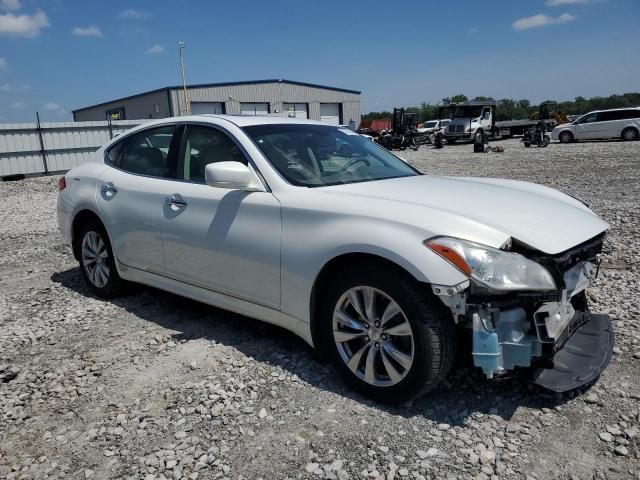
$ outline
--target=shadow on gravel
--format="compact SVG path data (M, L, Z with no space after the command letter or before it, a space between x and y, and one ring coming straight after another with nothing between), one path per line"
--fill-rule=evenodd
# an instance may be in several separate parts
M517 408L522 407L535 409L552 408L569 400L569 396L556 395L529 384L524 380L514 376L500 380L488 381L477 369L471 368L469 356L459 355L456 366L444 383L425 397L400 405L388 405L374 402L354 392L343 382L329 363L325 361L301 339L284 329L143 285L133 285L122 296L108 301L143 319L177 332L174 336L174 341L204 339L232 347L260 362L278 366L313 386L351 399L367 406L405 417L423 416L435 422L461 426L469 416L478 413L496 415L506 420L512 419ZM84 283L78 267L69 270L53 274L51 280L84 296L93 296ZM465 353L470 349L461 348Z

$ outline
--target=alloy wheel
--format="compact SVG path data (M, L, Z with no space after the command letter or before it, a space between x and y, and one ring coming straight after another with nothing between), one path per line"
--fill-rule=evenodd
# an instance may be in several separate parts
M108 258L108 251L105 243L99 234L94 231L88 231L83 238L81 248L82 264L89 280L95 288L103 288L108 284L110 273L110 268L107 262Z
M352 373L365 382L375 386L393 386L403 380L413 365L415 351L413 330L404 312L395 300L381 290L366 286L357 286L350 289L341 296L334 309L333 318L333 338L341 358Z
M626 130L625 129L623 136L624 139L628 141L632 141L637 139L638 135L637 131L630 128Z

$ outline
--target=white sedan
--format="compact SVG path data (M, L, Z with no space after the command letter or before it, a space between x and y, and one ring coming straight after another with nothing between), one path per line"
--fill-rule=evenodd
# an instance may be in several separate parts
M59 182L58 220L61 233L69 240L88 286L99 296L109 297L126 287L126 281L142 283L281 326L292 331L333 359L347 381L360 391L382 401L401 401L434 388L451 369L459 337L470 335L473 361L489 378L520 368L536 383L559 392L595 381L610 359L614 341L608 316L589 314L585 292L592 266L596 263L608 225L580 201L555 190L530 183L496 179L436 177L423 174L378 145L349 130L317 122L275 117L202 116L151 121L118 137L95 153L94 161L70 170Z

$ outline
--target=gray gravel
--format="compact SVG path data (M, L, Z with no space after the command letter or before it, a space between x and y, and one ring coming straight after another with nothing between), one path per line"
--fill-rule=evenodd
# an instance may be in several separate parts
M595 386L579 395L551 395L516 378L488 381L472 368L458 367L439 390L413 403L392 407L375 404L351 392L301 340L283 330L142 286L109 303L89 296L77 267L55 226L56 179L41 178L0 185L0 478L270 479L483 479L508 478L547 479L640 478L640 293L638 284L640 240L640 143L604 142L525 149L517 140L504 141L505 153L472 154L469 144L401 153L414 165L429 174L496 176L533 181L561 189L587 202L612 225L605 265L589 294L593 309L613 316L618 343L611 366Z

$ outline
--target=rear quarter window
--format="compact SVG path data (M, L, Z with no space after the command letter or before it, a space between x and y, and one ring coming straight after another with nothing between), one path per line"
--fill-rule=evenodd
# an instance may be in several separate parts
M113 165L117 165L122 154L124 145L125 142L121 141L110 147L107 151L106 159L106 163Z

